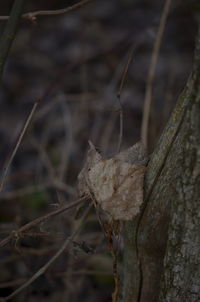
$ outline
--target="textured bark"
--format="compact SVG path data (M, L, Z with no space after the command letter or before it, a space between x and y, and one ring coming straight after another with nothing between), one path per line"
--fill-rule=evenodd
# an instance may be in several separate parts
M191 97L191 101L188 105L184 120L182 124L174 146L182 146L176 150L173 148L176 155L176 170L173 177L175 194L172 200L172 206L168 237L167 248L164 261L164 270L161 287L161 291L159 301L194 302L200 301L200 63L200 38L199 36L198 47L196 54L195 71L192 76L193 86L193 94Z
M122 302L142 302L171 301L175 302L184 301L200 301L200 217L199 213L200 207L200 183L199 179L200 161L200 155L199 151L200 141L200 34L196 48L196 53L193 70L185 88L178 101L176 106L152 156L148 166L145 182L145 202L140 217L134 222L126 222L125 228L124 277L122 297Z

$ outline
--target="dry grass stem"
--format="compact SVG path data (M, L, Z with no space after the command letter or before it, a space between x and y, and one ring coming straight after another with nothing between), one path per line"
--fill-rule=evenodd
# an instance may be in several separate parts
M120 100L121 96L122 90L124 86L124 85L127 75L130 65L132 61L135 47L134 46L134 50L133 48L128 58L128 60L122 75L119 87L117 94L117 96Z
M23 138L26 131L29 125L36 110L38 105L38 102L35 102L26 121L20 134L13 151L10 156L8 160L3 169L3 171L0 186L0 193L3 189L3 188L6 178L7 175L12 162L15 156Z
M121 144L122 144L123 134L123 122L124 124L123 117L123 108L121 100L121 95L127 75L129 67L131 63L133 56L134 48L131 52L131 53L128 58L128 60L123 73L121 79L119 87L117 94L117 96L120 108L120 127L118 144L117 149L117 153L120 152Z
M152 100L152 96L153 84L155 76L156 67L161 45L163 35L167 19L169 12L171 1L172 0L166 0L165 3L162 14L158 30L156 37L155 43L154 43L152 55L147 80L146 90L145 95L143 113L143 117L141 129L141 138L144 145L146 148L148 145L148 128L149 124L150 112Z

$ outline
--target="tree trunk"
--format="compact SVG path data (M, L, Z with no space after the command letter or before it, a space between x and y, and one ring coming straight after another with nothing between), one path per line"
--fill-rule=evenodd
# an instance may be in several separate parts
M195 302L200 301L200 186L200 89L200 33L197 40L195 57L193 69L185 88L179 99L168 123L149 162L145 182L145 201L139 217L134 221L125 223L124 231L125 245L122 302L155 302L159 301L180 302Z

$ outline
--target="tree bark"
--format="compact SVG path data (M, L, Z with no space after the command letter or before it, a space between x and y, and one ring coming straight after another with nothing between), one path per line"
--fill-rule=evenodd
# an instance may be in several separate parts
M124 263L122 302L155 302L159 301L182 302L186 301L195 302L200 301L200 177L199 173L200 167L200 73L200 33L197 40L194 64L193 69L185 88L178 100L177 104L150 160L145 179L145 201L139 217L134 221L125 223L124 232Z

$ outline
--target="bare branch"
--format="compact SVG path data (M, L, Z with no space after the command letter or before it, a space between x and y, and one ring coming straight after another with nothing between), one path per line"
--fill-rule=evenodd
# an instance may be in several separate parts
M130 54L128 58L128 60L122 75L120 83L118 93L117 91L117 96L120 108L120 126L119 137L117 149L117 153L121 151L120 150L122 142L123 134L123 108L121 100L121 95L127 75L129 67L131 63L133 56L134 49L133 49Z
M121 79L119 87L117 94L118 99L119 98L121 97L122 90L124 86L124 85L127 75L130 65L132 61L135 48L135 46L131 51L129 56L128 59L127 63L124 69Z
M4 298L0 298L0 301L8 301L30 285L32 283L43 274L45 273L45 272L54 261L62 254L69 244L75 237L80 231L87 217L92 206L93 205L90 205L83 215L81 221L80 221L78 226L75 230L72 235L65 240L63 244L53 257L43 266L27 281L11 294L8 296Z
M17 28L23 9L25 1L26 0L15 0L13 5L9 19L1 36L0 41L0 82L1 82L4 69L4 67L9 51L16 34Z
M141 138L143 143L147 148L148 144L148 129L149 123L150 113L152 98L153 83L154 81L157 62L160 50L161 43L166 23L166 22L169 12L171 1L172 0L166 0L165 3L160 22L154 45L148 74L147 81L145 96L143 113L143 117L141 131Z
M43 16L56 15L60 15L69 13L80 8L86 4L94 0L83 0L73 5L63 9L55 10L43 10L32 12L26 13L22 15L22 18L32 20L30 21L35 21L38 16ZM9 19L9 16L0 16L0 21L5 21Z
M52 181L48 181L41 184L37 184L24 187L17 189L13 191L9 191L1 192L1 197L0 202L9 201L15 199L20 198L26 195L30 195L35 193L44 191L50 188L54 188L55 189L63 192L75 197L76 191L73 187L62 182L56 179L55 180L53 179Z
M9 170L11 164L13 160L20 145L26 131L30 123L38 105L38 102L35 102L31 110L27 119L21 132L14 148L14 149L9 158L3 169L3 172L2 177L0 183L0 192L2 191L5 181L7 174Z
M18 286L25 282L27 280L24 278L20 278L20 279L9 281L0 283L0 289L7 288L11 287Z
M3 247L9 243L12 238L20 238L21 234L31 228L48 219L52 218L52 217L64 212L65 211L71 208L76 206L85 200L89 198L87 197L83 197L63 207L45 215L38 218L28 223L21 227L18 231L14 231L8 236L1 241L0 242L0 248Z

